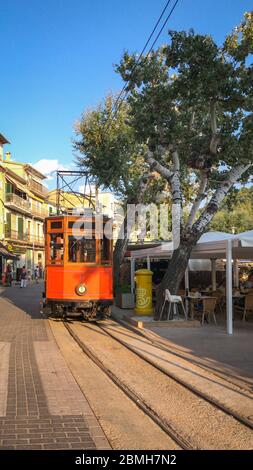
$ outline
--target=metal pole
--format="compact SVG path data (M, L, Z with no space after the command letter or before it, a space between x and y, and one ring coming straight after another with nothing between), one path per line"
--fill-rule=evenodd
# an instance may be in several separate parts
M150 258L151 257L147 256L147 269L151 270L150 269Z
M239 286L239 271L238 260L236 260L238 259L234 260L234 285L237 289Z
M227 240L226 253L226 304L227 326L227 334L229 335L233 335L233 315L232 282L232 240L228 239L230 240Z
M187 296L189 292L189 268L188 265L185 271L185 289L186 295ZM188 319L189 311L189 303L187 297L186 297L185 304L186 315L186 319Z
M133 295L134 291L134 282L135 266L135 258L131 257L131 292Z
M216 291L216 259L211 259L212 275L212 290L215 291Z
M185 271L185 289L186 291L189 290L189 268L188 265Z
M57 215L61 214L60 213L60 196L59 192L60 194L59 183L59 174L57 171L57 182L56 199L56 207Z

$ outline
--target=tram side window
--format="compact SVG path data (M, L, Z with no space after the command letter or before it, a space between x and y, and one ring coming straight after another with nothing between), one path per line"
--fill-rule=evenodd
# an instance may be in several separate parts
M57 263L61 263L63 262L64 250L64 243L63 234L61 233L51 233L50 236L50 257L52 264Z
M69 236L68 241L68 258L69 262L88 262L86 263L92 262L96 262L96 240L94 239L87 239L83 238L79 240L77 239L73 236Z
M101 245L101 264L111 264L111 240L110 240L105 237L101 240L102 247Z

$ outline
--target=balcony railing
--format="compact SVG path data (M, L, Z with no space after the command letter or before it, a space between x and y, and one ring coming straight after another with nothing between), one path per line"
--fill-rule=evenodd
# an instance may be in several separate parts
M7 193L5 199L5 203L9 205L15 206L15 207L30 213L30 214L41 218L42 219L46 218L48 215L48 210L44 208L36 206L30 201L26 199L24 199L14 193Z
M27 241L27 234L12 230L8 228L6 228L5 231L5 238L7 238L13 240Z
M30 211L30 202L27 200L22 198L14 193L7 193L5 197L5 200L6 204L10 204L15 206L28 212Z
M27 234L27 238L29 243L34 243L36 245L44 245L44 236L40 236Z
M21 241L26 242L31 244L44 245L44 236L39 236L30 234L26 232L27 233L24 233L6 228L5 231L5 238L7 238L14 241Z
M32 214L43 219L47 217L48 217L49 213L48 215L48 210L47 210L44 208L39 209L38 207L34 207L34 204L33 206L32 204L31 209Z
M41 184L33 180L32 180L30 181L29 181L28 185L30 189L44 196L46 196L48 192L47 188L45 187Z

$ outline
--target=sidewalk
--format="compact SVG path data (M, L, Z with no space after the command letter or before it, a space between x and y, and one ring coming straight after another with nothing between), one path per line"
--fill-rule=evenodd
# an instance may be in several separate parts
M32 283L25 289L21 289L17 286L6 288L0 287L0 352L1 356L0 369L0 449L110 449L109 444L94 414L72 375L55 341L47 320L41 317L39 310L39 302L43 284L36 285Z

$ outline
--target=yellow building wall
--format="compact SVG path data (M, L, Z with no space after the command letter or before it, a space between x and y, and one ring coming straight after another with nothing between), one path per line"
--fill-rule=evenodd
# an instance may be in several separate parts
M2 241L4 236L4 215L5 211L4 210L4 186L5 180L4 175L1 171L0 174L0 241Z

